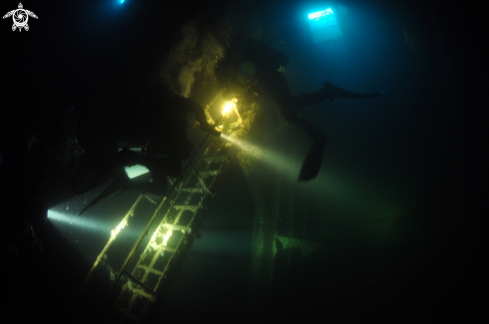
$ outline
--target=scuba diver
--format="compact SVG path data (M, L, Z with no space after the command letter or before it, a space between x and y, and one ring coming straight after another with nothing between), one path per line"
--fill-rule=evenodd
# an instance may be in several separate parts
M121 125L125 135L140 144L142 154L137 153L126 147L117 153L112 154L104 158L88 163L79 169L75 171L70 188L76 196L101 185L115 175L115 180L96 198L82 210L81 214L89 208L120 190L135 190L145 194L152 194L163 197L167 191L167 177L177 177L181 175L183 160L189 158L195 146L186 138L187 113L191 112L199 123L201 130L219 137L221 133L208 123L203 108L198 104L189 99L178 95L168 90L152 87L143 97L142 102L138 105L136 113L132 111L131 118L125 118L125 124ZM152 178L151 182L140 180L130 180L123 168L135 165L142 165L148 169Z
M322 154L325 144L326 136L310 123L297 115L298 111L306 107L329 100L340 98L367 99L383 95L385 91L367 94L360 94L337 87L325 81L323 88L317 91L303 94L297 97L292 96L286 78L280 70L281 66L286 66L290 58L287 54L271 47L262 42L249 38L245 40L238 36L231 44L228 53L216 68L215 74L221 87L225 88L223 99L230 100L234 97L246 101L255 93L260 93L275 101L285 119L305 130L314 141L303 163L299 177L299 181L306 181L314 179L320 170Z

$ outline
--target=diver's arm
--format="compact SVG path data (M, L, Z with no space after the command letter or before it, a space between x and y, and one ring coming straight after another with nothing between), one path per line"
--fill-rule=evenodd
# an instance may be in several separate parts
M204 110L201 106L190 99L185 98L181 97L182 102L181 106L183 107L194 115L201 126L204 125L210 126L207 121Z
M199 122L201 130L205 132L209 132L214 134L215 135L219 136L220 134L214 127L207 122L207 120L204 109L197 103L196 103L190 99L182 97L179 97L180 102L180 106L181 106L185 109L190 112L195 116L197 121Z

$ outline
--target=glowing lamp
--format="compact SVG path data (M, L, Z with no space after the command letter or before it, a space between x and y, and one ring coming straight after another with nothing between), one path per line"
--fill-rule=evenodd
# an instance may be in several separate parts
M233 107L233 102L226 102L222 111L222 115L224 116L228 115L231 111Z

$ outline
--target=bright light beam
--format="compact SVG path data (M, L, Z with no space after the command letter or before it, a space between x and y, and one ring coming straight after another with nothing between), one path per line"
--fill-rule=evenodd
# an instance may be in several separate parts
M257 146L243 141L239 139L229 135L225 134L221 134L221 137L245 151L252 157L259 160L263 161L271 166L275 169L279 170L284 173L294 178L298 176L300 168L300 164L290 159L284 158L283 155L280 155L269 150L265 152Z
M61 213L54 210L48 210L48 219L56 225L56 223L70 226L80 230L90 231L93 232L110 233L111 236L117 235L126 225L127 227L127 222L123 223L119 223L114 230L113 226L107 222L103 222L85 217L65 213ZM141 232L133 229L129 229L124 232L132 237L139 237ZM58 229L63 232L67 231L59 228Z
M104 224L98 221L84 217L62 213L52 210L48 210L48 219L57 222L79 228L84 230L98 232L110 232L110 228L108 224Z

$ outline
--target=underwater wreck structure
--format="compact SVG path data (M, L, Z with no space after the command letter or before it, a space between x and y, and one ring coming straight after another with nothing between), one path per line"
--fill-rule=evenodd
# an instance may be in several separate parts
M159 306L164 305L166 296L187 254L199 232L205 210L218 189L220 180L225 177L232 164L237 161L242 169L254 201L254 221L251 250L252 255L249 273L249 295L254 308L266 305L274 293L273 282L274 275L281 277L287 274L287 265L274 269L275 256L285 260L293 247L301 249L305 255L311 249L316 250L314 243L290 237L283 233L279 236L277 231L281 217L287 223L291 223L292 212L280 213L279 197L282 201L293 201L293 191L282 189L290 187L278 176L270 176L269 171L257 168L253 158L256 152L250 154L242 145L257 117L262 111L258 102L245 105L234 100L225 104L220 117L214 119L211 114L215 115L215 104L221 98L222 90L205 109L209 123L219 125L222 135L211 140L206 136L189 159L182 172L182 176L174 181L168 193L159 203L144 195L140 195L125 214L119 224L111 232L110 238L96 259L86 278L80 293L84 299L90 295L95 295L92 301L99 310L95 316L99 321L144 323L151 322L158 313ZM138 207L143 201L148 201L156 206L153 214L141 235L135 242L119 270L115 270L109 261L115 261L111 254L111 247L121 232L127 228L131 218L139 212ZM265 179L278 189L268 193L260 183ZM285 130L280 128L269 129L269 134L260 133L261 137L279 134ZM277 112L270 117L278 117Z

